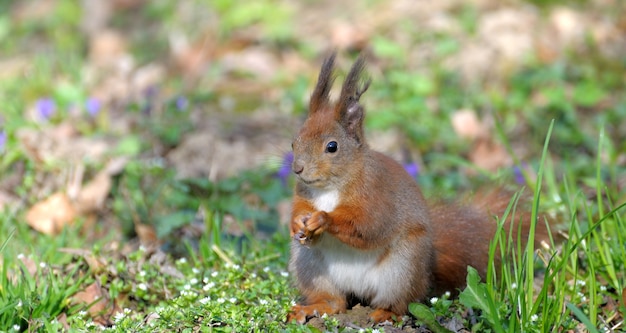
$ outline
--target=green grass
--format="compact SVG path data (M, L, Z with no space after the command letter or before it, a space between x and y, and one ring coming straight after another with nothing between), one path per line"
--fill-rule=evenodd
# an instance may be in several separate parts
M178 146L188 133L196 130L194 117L217 118L224 99L241 97L245 106L288 111L296 116L303 114L314 73L293 73L282 69L272 78L262 78L268 92L249 97L248 92L218 90L214 83L243 78L257 83L245 73L229 74L211 66L195 86L178 75L165 75L153 97L142 93L119 105L106 105L96 117L90 117L83 107L95 92L84 71L89 62L85 37L76 33L82 13L76 1L58 0L52 14L43 19L16 21L9 13L20 1L2 3L0 9L0 51L7 60L19 60L17 74L0 73L0 135L7 140L0 148L0 190L17 198L0 213L0 331L129 331L236 332L259 331L316 332L317 328L284 323L288 310L299 295L286 271L290 239L285 226L279 224L279 206L290 197L292 178L285 185L277 175L280 161L224 179L179 179L172 167L162 162L167 151ZM384 74L372 70L373 84L364 100L368 110L368 131L395 131L405 138L404 148L422 167L417 180L426 194L449 197L487 183L512 183L517 171L506 167L494 173L474 167L466 158L472 146L455 135L449 119L456 110L469 108L496 121L494 137L513 155L523 147L524 157L513 156L515 166L523 166L522 193L532 193L532 220L542 224L541 212L553 217L557 223L553 239L567 237L548 249L522 248L500 227L518 214L517 196L513 197L490 250L505 257L500 270L490 266L488 278L483 281L470 269L467 287L457 300L444 295L410 307L418 322L436 332L446 332L440 324L455 321L474 332L557 332L573 330L596 332L624 330L626 272L626 165L624 161L626 141L622 123L626 116L626 89L624 60L602 57L591 44L585 51L570 52L549 65L533 59L494 82L465 83L458 74L445 69L446 58L462 50L457 36L411 31L409 21L397 22L413 42L434 42L432 65L413 71L408 46L382 31L372 35L372 52L383 66ZM171 30L201 33L202 13L217 13L216 32L218 47L224 47L242 31L259 30L257 44L278 53L287 50L314 64L319 56L316 45L290 30L299 14L279 1L265 0L248 7L224 1L192 4L195 20L188 20L174 5L156 1L139 12L120 11L111 26L128 32L131 52L140 63L168 63L166 41ZM32 230L24 220L28 208L58 190L66 189L74 165L64 160L40 161L22 145L23 130L44 131L68 120L77 126L78 137L117 140L107 153L109 157L128 156L129 162L115 178L104 208L91 220L84 218L56 235L45 235ZM94 312L95 304L74 301L75 294L97 284L109 301L104 313ZM469 5L455 9L453 13L470 35L474 35L481 12ZM162 242L160 247L137 245L137 222L151 227ZM47 97L56 104L56 113L47 121L32 116L37 101ZM350 332L358 329L342 326L335 317L323 319L327 331ZM102 161L83 161L87 177L102 169ZM125 117L132 130L126 131L115 126L116 117ZM555 1L537 1L546 12ZM277 147L277 160L282 159L287 147ZM182 109L178 103L182 96L187 104ZM70 112L72 106L80 106L78 114ZM233 225L243 233L231 233Z

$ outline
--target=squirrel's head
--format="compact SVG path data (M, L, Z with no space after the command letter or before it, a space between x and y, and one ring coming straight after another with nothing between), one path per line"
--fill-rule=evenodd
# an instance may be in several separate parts
M331 54L323 63L316 86L311 96L308 116L306 120L292 144L294 156L292 168L299 181L310 187L320 189L332 189L341 186L348 176L352 166L362 160L363 150L367 148L363 131L364 109L359 103L360 96L368 89L371 80L362 81L361 76L364 66L364 57L358 58L345 78L339 99L333 103L330 99L330 92L334 79L333 71L335 54Z

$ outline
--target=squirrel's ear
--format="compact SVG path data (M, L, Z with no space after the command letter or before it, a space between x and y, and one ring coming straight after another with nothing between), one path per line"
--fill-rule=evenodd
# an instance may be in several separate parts
M312 114L325 107L330 104L330 99L329 95L334 80L333 71L334 64L336 53L332 53L331 55L324 60L318 79L316 86L311 96L309 106L309 113Z
M341 94L335 110L338 120L343 127L361 143L363 140L363 132L362 125L364 117L364 108L360 105L359 100L361 96L370 86L371 78L361 84L361 75L365 65L365 60L363 56L360 56L352 67L346 78L342 88Z

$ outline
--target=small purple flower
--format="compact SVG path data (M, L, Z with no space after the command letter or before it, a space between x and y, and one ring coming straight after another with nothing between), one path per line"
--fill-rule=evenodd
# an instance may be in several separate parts
M0 132L0 151L3 151L6 144L7 138L6 132L2 130Z
M418 176L419 172L419 166L414 162L409 162L411 163L406 163L403 165L406 171L411 177L415 178Z
M189 103L186 97L182 96L180 96L176 99L175 103L176 107L179 111L185 111L188 107Z
M154 98L158 95L159 91L159 87L153 85L148 87L144 90L144 94L145 98L150 100Z
M292 167L290 166L292 165L294 156L293 157L293 152L288 152L288 153L284 155L281 168L276 172L276 177L278 177L285 186L286 186L288 178L291 174Z
M98 99L91 97L85 102L85 106L86 110L90 116L94 117L100 112L101 108L101 103Z
M516 183L522 185L526 184L526 181L524 175L522 171L522 168L525 167L525 163L522 163L522 166L515 165L513 168L513 170L515 178Z
M36 109L40 118L44 120L49 120L51 116L55 113L56 109L56 105L53 99L49 98L42 98L37 100L36 105Z

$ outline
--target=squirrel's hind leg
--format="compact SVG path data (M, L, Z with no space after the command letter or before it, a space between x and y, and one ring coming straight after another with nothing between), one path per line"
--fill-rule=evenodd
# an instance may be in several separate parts
M328 294L316 294L318 295L307 296L304 304L298 304L293 306L287 318L288 323L294 320L298 323L303 324L309 319L316 316L320 316L324 314L330 315L345 312L347 303L345 297Z
M376 323L382 323L387 321L391 322L395 322L401 320L402 316L392 311L380 308L378 308L373 311L369 316L370 320Z

